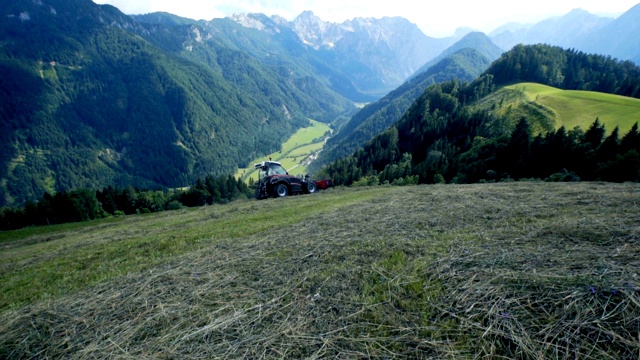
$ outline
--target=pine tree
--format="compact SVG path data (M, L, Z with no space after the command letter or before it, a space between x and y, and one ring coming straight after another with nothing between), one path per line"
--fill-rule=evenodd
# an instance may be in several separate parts
M598 163L605 163L614 160L619 151L619 129L617 126L613 131L602 143L598 148L596 152L596 158Z
M510 161L509 161L508 165L511 169L511 173L514 178L517 179L528 176L528 167L530 160L530 145L532 132L528 122L525 118L521 118L512 134L507 147L507 155Z
M585 133L582 142L585 147L589 150L594 150L598 148L602 142L605 135L605 130L604 126L599 122L599 118L598 117Z
M629 131L621 140L621 153L625 153L635 149L640 154L640 133L638 130L638 123L635 123Z

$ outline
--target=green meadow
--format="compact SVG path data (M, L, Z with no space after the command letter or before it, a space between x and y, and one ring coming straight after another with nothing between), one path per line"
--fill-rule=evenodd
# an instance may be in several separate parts
M556 129L563 126L568 129L572 129L577 126L585 130L598 118L606 126L607 133L611 133L617 125L621 135L626 134L635 123L640 121L640 99L590 91L563 90L548 86L534 83L519 83L505 88L523 91L527 99L542 105L551 110L555 116L555 125Z
M0 359L173 358L206 359L243 358L278 359L286 358L565 359L636 359L640 351L640 285L637 272L640 267L640 184L514 182L493 184L334 188L316 194L258 201L244 200L226 204L0 233Z
M306 161L309 161L309 157L315 154L323 148L325 143L325 136L327 132L331 131L330 127L326 124L311 119L311 126L299 130L284 143L282 145L282 150L253 160L249 164L249 168L240 168L236 173L236 177L241 177L247 181L251 176L257 177L257 173L253 167L254 164L271 159L280 162L285 169L291 174L305 174L307 167Z

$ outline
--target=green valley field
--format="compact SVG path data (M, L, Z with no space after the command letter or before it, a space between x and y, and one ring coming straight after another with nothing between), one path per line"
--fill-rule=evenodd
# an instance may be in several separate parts
M240 168L236 173L236 178L242 178L247 181L252 175L257 174L253 166L254 164L271 159L275 161L281 162L282 166L291 174L305 174L311 156L315 155L324 147L327 133L331 131L330 127L326 124L311 120L311 126L299 130L284 143L283 142L281 151L258 158L250 162L248 168Z
M640 349L640 184L515 182L494 184L345 188L339 187L316 194L260 201L248 200L227 204L0 233L0 358L18 359L27 358L402 358L637 359Z
M607 133L611 133L617 125L621 134L626 134L633 125L640 121L640 99L604 93L589 91L563 90L548 86L534 83L519 83L505 88L523 91L529 101L532 101L544 106L554 114L556 129L562 126L570 130L577 126L586 131L597 117L606 127Z

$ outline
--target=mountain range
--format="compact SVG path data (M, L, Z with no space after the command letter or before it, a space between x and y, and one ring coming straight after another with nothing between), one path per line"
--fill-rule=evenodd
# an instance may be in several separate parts
M221 36L208 37L200 27L188 24L171 26L140 23L110 6L99 6L88 0L4 1L0 2L4 18L0 26L1 107L0 138L0 204L23 203L49 192L81 187L98 188L112 184L146 187L176 187L188 185L197 178L212 174L230 173L253 157L274 152L291 133L308 124L308 118L329 122L353 108L352 102L329 88L326 80L315 75L312 67L289 56L271 56L272 62L262 61ZM263 34L225 19L217 30L235 35L234 40L243 41Z
M318 170L327 163L350 154L378 134L385 130L399 119L422 93L431 85L455 79L470 82L476 78L489 67L494 60L498 59L502 52L485 34L477 32L471 32L443 52L436 58L428 62L405 83L378 101L368 104L351 118L340 130L336 135L329 139L323 151L318 158L312 165L311 170Z
M262 62L282 61L283 56L292 57L298 65L304 63L310 64L316 75L328 80L332 89L353 101L368 102L379 98L394 89L423 65L427 59L432 59L453 43L455 38L437 39L425 36L416 25L401 17L385 17L381 19L357 18L340 24L322 21L310 11L305 11L290 22L279 16L267 16L263 14L236 14L226 18L207 21L195 21L164 13L157 13L133 16L138 22L153 25L177 26L191 24L193 33L189 43L222 38L225 43L259 58Z
M640 4L633 7L616 19L594 15L582 9L576 9L563 16L550 18L535 24L521 24L513 23L507 24L488 34L493 42L505 50L509 50L517 44L535 44L542 43L580 50L589 53L608 55L621 60L630 60L640 65L640 37L636 36L640 28Z
M514 43L547 42L640 62L636 33L640 9L638 5L617 19L601 18L579 10L532 26L510 25L488 35L462 30L451 37L439 39L426 36L413 24L401 17L357 18L340 24L323 21L310 12L304 12L292 21L262 14L239 14L222 19L197 21L163 13L129 16L108 5L97 5L89 0L0 0L0 140L0 206L25 203L44 194L81 187L98 189L107 185L134 186L149 188L183 187L206 175L229 173L253 158L278 150L281 143L298 129L307 125L309 118L332 124L337 133L327 146L327 161L345 154L393 124L429 85L454 78L470 82ZM356 117L356 103L370 103Z

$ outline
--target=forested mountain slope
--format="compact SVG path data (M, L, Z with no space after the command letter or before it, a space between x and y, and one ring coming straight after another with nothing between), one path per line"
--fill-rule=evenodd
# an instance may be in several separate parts
M338 106L344 107L344 100L336 99L336 95L326 91L330 90L355 101L369 101L375 98L363 93L349 77L333 66L322 61L317 52L302 42L289 23L279 17L271 17L261 14L239 14L232 17L214 19L210 21L196 21L165 13L154 13L150 14L131 16L137 21L148 26L153 30L140 35L169 51L175 52L221 71L230 71L221 67L235 63L236 68L227 78L232 81L242 75L234 72L243 72L243 58L259 61L261 65L271 69L278 76L288 81L299 78L297 87L308 91L307 95L313 97L313 101L324 101L323 105L330 108ZM220 52L220 48L232 53L238 57L222 61L217 58L226 54ZM326 113L317 113L311 117L326 116Z
M4 19L0 25L0 94L0 205L23 202L41 197L43 193L78 188L100 188L107 185L154 187L178 187L192 183L197 177L233 171L252 157L277 150L282 142L297 129L308 124L308 117L329 122L352 106L349 101L334 92L309 73L288 68L288 63L266 64L224 41L215 41L199 46L205 40L198 36L198 28L188 24L171 27L139 23L110 6L99 6L88 0L69 0L15 1L1 0ZM194 45L184 41L192 36Z
M602 92L640 98L640 67L629 61L620 61L602 55L590 54L574 50L566 50L556 46L538 45L526 46L518 45L495 62L486 72L494 76L495 83L501 85L522 82L535 82L568 90L586 90Z
M492 41L488 36L480 32L471 32L445 50L439 55L426 63L411 76L414 77L419 75L433 66L445 58L464 49L474 49L484 56L492 62L500 57L504 51L494 43ZM482 70L483 72L486 68Z
M391 92L381 100L367 105L357 113L350 120L334 137L330 138L317 160L312 165L312 169L318 169L323 165L340 158L346 156L386 129L401 118L414 101L422 94L427 87L434 84L457 79L461 81L471 81L490 65L490 60L474 49L463 49L445 58L426 71L410 80L397 89Z
M478 80L466 85L456 81L430 86L394 126L369 142L350 156L337 161L324 168L323 175L333 177L337 183L350 184L355 182L374 183L389 181L432 183L437 182L454 182L459 183L529 178L572 179L623 181L640 181L640 137L637 124L623 134L616 128L607 133L604 124L593 117L590 128L568 129L562 126L557 129L542 117L531 115L545 107L532 105L529 113L505 111L513 104L493 94L502 86L525 81L557 86L563 89L576 89L605 92L638 98L640 85L640 68L628 62L619 62L600 55L591 55L544 45L532 46L519 46L502 56ZM481 104L488 96L495 96L493 102Z
M488 68L492 61L498 58L501 52L483 33L470 33L445 51L436 58L437 62L430 62L425 65L422 72L413 76L401 86L378 101L367 105L352 117L338 133L330 139L316 162L311 166L316 170L332 161L348 155L400 119L409 107L423 92L430 85L456 79L463 81L472 81Z

